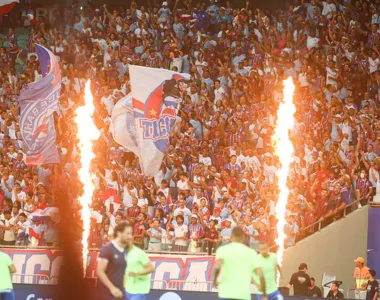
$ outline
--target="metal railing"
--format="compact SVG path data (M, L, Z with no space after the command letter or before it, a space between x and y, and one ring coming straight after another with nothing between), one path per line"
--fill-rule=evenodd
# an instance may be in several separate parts
M203 251L204 252L198 252L178 251L165 251L161 250L159 251L154 251L144 250L146 253L154 255L154 254L161 255L169 254L172 255L186 255L195 256L193 255L202 256L208 256L208 253ZM0 244L0 248L9 249L23 249L44 250L63 250L58 246L36 246L34 247L26 245L4 245ZM99 251L102 249L100 248L89 248L89 251ZM78 247L78 251L80 251L80 247Z
M43 285L50 284L50 280L49 276L46 275L18 274L17 273L12 275L12 281L13 283L24 284L41 284Z
M343 212L343 218L346 217L347 213L347 209L350 208L350 209L353 208L353 209L349 211L351 212L356 209L361 200L365 199L363 198L360 199L355 201L345 206ZM317 226L318 229L315 231L320 231L322 228L322 223L326 220L319 220L306 227L300 229L300 230L305 231L314 227L315 230L316 226ZM314 230L313 234L315 232Z
M162 290L166 290L167 288L167 281L163 280L151 280L151 289Z
M166 290L188 291L197 292L209 292L215 290L211 281L200 282L196 281L173 280L172 280L166 283Z
M218 291L213 286L212 281L207 281L203 282L199 281L173 280L151 280L151 289L160 290L171 290L182 291L203 292ZM12 274L12 283L27 284L57 285L59 282L59 276L53 276L49 278L47 275L40 275L18 274ZM97 283L97 277L87 277L86 279L92 280L95 287Z
M326 220L319 220L306 227L300 228L299 232L297 233L296 238L301 236L302 238L302 233L306 232L310 229L313 229L313 232L310 232L310 234L313 234L319 231L323 228L323 223ZM353 202L345 206L344 211L343 209L343 214L342 218L346 217L348 213L347 211L349 207L350 209L349 213L354 211L354 210L358 209L357 207L361 200L365 199L361 197L361 199L353 201ZM269 250L273 250L278 247L276 245L272 245ZM297 244L297 242L303 240L301 239L296 242L293 246ZM333 222L325 226L324 226L325 227L335 222ZM368 202L369 206L371 202Z

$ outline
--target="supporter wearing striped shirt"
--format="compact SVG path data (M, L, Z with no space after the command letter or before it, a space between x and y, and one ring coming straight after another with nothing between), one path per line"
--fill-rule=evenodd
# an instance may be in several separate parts
M318 219L319 219L325 215L327 210L327 207L329 199L329 192L327 189L323 189L321 193L321 198L316 201L315 208L315 214Z
M190 243L189 242L188 252L197 253L201 251L201 240L204 236L204 231L200 222L199 224L199 218L197 214L193 214L191 217L191 223L190 223L188 231Z
M244 139L243 131L239 130L238 129L236 124L235 124L231 126L231 131L226 135L228 144L229 146L233 146L236 143L240 144L241 143L245 140Z
M132 206L127 209L127 215L130 220L132 219L136 219L139 215L141 210L139 206L138 205L138 199L134 197L132 200Z
M358 177L355 176L356 180L356 199L359 200L360 198L360 203L361 205L365 205L368 201L372 193L372 186L370 182L367 178L367 173L365 170L361 170Z
M133 229L134 227L133 233L134 245L142 249L144 248L144 238L147 227L148 227L145 221L147 217L145 213L140 213L137 218L136 223L135 222Z
M377 45L380 40L380 36L378 32L378 24L372 24L371 28L371 32L368 36L368 47L370 48L375 45Z
M240 166L235 162L237 162L237 158L236 155L231 155L230 159L230 163L228 163L224 165L224 169L233 170L237 171L239 174L241 170Z
M157 200L158 200L156 204L155 203L154 211L154 215L155 215L157 210L160 208L162 209L167 219L170 214L170 207L167 203L167 200L163 192L159 192L157 196Z

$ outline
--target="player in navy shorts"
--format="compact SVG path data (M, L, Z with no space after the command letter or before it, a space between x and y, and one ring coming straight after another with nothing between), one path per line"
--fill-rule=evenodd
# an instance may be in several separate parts
M114 229L114 238L111 242L104 246L102 248L98 257L97 268L98 285L95 292L96 294L94 298L100 300L126 299L123 279L125 274L126 266L126 249L125 251L126 244L126 238L127 228L132 226L124 222L117 225Z

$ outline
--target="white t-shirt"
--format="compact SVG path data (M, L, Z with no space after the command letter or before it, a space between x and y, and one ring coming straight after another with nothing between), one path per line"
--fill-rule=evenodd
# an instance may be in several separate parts
M29 222L27 221L23 222L19 221L18 223L17 221L17 225L23 228L24 229L18 229L18 234L20 234L21 233L29 227Z
M204 157L201 155L199 155L199 162L202 163L206 166L210 166L212 165L212 161L210 157Z
M307 47L309 50L313 48L317 48L318 47L319 39L320 38L308 36L307 39Z
M274 177L276 173L277 169L274 165L270 166L264 164L263 169L264 167L264 175L269 182L272 183L274 182Z
M15 240L15 236L14 229L12 226L10 230L5 230L4 232L4 236L3 240L8 242L13 241ZM14 226L16 224L16 220L13 218L8 219L10 220L5 220L4 223L5 227L8 227L10 225Z
M379 57L378 59L377 57L374 61L370 56L369 60L368 58L369 66L370 73L373 73L377 71L378 66L380 63Z
M108 115L111 115L113 107L114 107L114 103L112 95L110 95L107 97L103 96L101 99L101 103L105 105L106 109L107 109Z
M326 17L327 19L331 19L332 17L332 13L336 11L336 7L334 3L332 3L328 4L327 2L323 2L323 4L322 15Z
M26 203L24 206L24 213L28 216L32 213L28 212L26 211L30 211L34 210L35 206L33 203L31 204Z
M108 233L109 236L113 236L114 232L114 228L117 224L116 223L115 217L113 214L110 218L110 221Z
M177 183L177 188L181 190L185 190L190 189L190 188L187 182L185 181L181 181L180 179Z
M298 79L301 87L304 87L309 85L307 81L307 77L306 73L301 73L298 75Z
M145 206L143 205L148 205L148 200L145 198L139 198L138 200L138 204L136 204L140 207Z
M173 60L172 66L174 66L178 68L178 72L181 72L182 70L182 68L183 60L181 56L177 57L175 57L171 60Z
M261 166L261 164L259 160L256 156L251 156L253 157L247 156L249 157L246 157L245 161L246 165L248 162L248 166L249 166L253 169L259 169Z
M123 204L127 206L127 208L131 207L132 205L132 196L136 197L136 198L138 197L138 193L136 188L133 187L132 189L128 191L129 190L125 187L124 186L123 200Z
M377 186L377 182L379 178L379 173L376 169L372 168L369 171L369 180L374 188L375 187ZM374 177L373 175L374 173ZM377 192L377 189L376 190Z
M186 236L188 231L188 229L187 225L181 224L183 225L174 224L174 227L175 237L179 237ZM180 246L187 246L187 242L186 239L184 240L175 240L175 245Z
M226 93L223 87L219 87L219 89L215 89L214 92L215 97L214 102L215 103L220 100L222 99L222 94L226 94Z
M26 200L26 193L22 191L20 191L17 195L19 200L24 201ZM15 194L13 192L12 194L12 202L14 203L16 200Z
M175 209L174 212L174 217L175 217L181 212L183 212L183 215L185 218L192 215L192 213L187 207L181 208L179 207Z
M119 185L117 181L112 181L108 179L107 180L107 187L110 189L115 189L113 190L118 191L120 190Z
M246 158L243 154L239 154L241 155L237 156L236 164L241 168L242 167L242 163L245 163L246 159Z

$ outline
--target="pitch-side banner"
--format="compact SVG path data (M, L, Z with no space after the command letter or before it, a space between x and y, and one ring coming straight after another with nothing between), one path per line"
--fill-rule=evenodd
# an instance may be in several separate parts
M46 285L43 286L41 285L28 284L28 285L15 284L14 287L16 298L18 300L54 300L62 298L57 295L57 291L56 286ZM216 292L208 293L197 291L192 292L188 291L174 290L151 290L151 292L146 296L146 300L192 300L196 299L207 300L217 300L218 296ZM284 300L308 300L308 298L292 297L286 297L285 295ZM77 299L74 291L72 291L72 299ZM252 300L256 300L259 298L255 295L252 295ZM312 298L315 300L319 300L324 298ZM92 290L96 293L96 288Z
M149 175L154 176L159 172L164 156L169 144L169 139L172 128L176 120L177 112L187 89L187 82L190 78L190 74L183 74L163 69L159 69L136 66L130 66L129 70L130 74L132 94L132 103L133 107L140 162L144 175Z
M212 270L214 262L214 257L208 256L164 255L151 254L149 256L155 266L156 270L152 275L151 279L157 281L169 281L176 280L196 282L204 282L212 280ZM39 280L44 280L44 275L47 278L58 278L63 261L63 252L60 250L35 250L27 249L23 250L19 249L0 248L0 250L8 254L12 259L17 270L17 274L38 275L42 275ZM99 251L90 251L88 258L87 277L96 277L96 264ZM16 283L36 283L32 276L22 276L14 275L13 280Z

